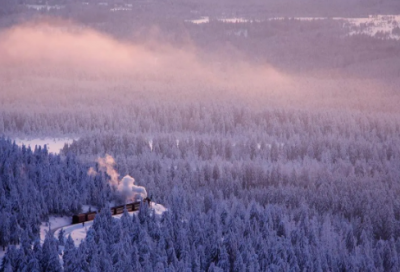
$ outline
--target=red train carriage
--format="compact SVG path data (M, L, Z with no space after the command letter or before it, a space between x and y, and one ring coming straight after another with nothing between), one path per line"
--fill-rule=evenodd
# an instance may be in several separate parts
M86 214L84 213L80 213L82 214L74 215L72 219L72 224L75 224L87 221L86 218Z

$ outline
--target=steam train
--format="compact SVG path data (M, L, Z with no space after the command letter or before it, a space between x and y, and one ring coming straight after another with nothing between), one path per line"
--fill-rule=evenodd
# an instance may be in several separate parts
M141 202L142 201L137 201L139 202L133 202L128 204L117 206L110 208L112 216L113 215L122 214L124 210L125 206L128 212L135 211L139 210ZM75 215L73 215L72 220L72 224L85 223L83 222L95 220L94 219L97 213L98 212L94 211L92 212L82 213ZM142 200L147 203L150 207L151 198L146 198Z

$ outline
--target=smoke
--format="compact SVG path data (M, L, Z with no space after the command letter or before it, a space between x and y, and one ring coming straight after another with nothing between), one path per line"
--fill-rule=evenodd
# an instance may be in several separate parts
M115 163L115 161L113 157L107 154L106 155L104 158L99 158L97 162L98 162L100 170L106 172L109 177L110 175L110 181L109 181L112 186L118 187L119 183L118 176L119 178L119 176L118 172L114 169Z
M117 171L114 169L115 161L113 157L107 154L104 158L100 158L96 161L98 162L100 171L106 172L108 176L110 176L109 184L111 185L122 199L127 203L138 201L147 198L147 192L145 187L135 185L135 179L128 175L127 175L120 180L118 179L119 175ZM89 168L88 175L96 175L97 173L93 168Z
M118 193L119 191L124 199L125 199L126 203L141 200L147 198L147 192L145 188L146 187L134 185L135 179L128 175L124 176L126 177L123 177L118 186Z

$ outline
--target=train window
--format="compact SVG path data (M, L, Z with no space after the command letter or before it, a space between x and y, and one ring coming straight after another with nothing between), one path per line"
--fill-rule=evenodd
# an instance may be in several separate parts
M118 214L123 213L124 207L120 207L116 208L116 214Z

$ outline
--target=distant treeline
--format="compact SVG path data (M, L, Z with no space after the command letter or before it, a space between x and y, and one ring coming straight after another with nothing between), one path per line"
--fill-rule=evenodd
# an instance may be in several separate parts
M309 1L298 3L298 1L285 1L289 4L284 4L279 1L255 1L254 6L248 4L239 6L237 1L222 1L210 4L205 1L201 3L187 2L180 4L166 1L127 1L115 4L110 2L108 6L98 5L99 1L86 1L90 5L85 5L81 2L49 1L49 5L64 5L65 8L39 12L25 8L21 5L8 0L4 6L13 6L15 11L19 11L18 15L3 18L3 25L7 27L36 18L63 18L105 32L121 39L141 43L153 38L159 42L172 44L179 47L188 43L196 45L205 56L211 52L224 55L234 59L241 58L245 53L245 59L260 63L267 63L288 71L311 72L336 69L354 75L394 78L398 78L400 71L398 56L400 55L400 42L393 40L387 40L381 33L374 37L363 35L348 36L348 29L344 28L342 21L328 20L301 21L295 20L281 20L267 21L272 17L352 17L357 15L346 14L345 10L361 10L367 6L372 12L358 14L364 18L370 14L386 14L385 7L393 14L400 13L394 1L363 1L362 5L357 1ZM211 19L225 17L241 17L261 20L261 22L243 23L225 23L214 21L208 24L196 25L186 21L209 15ZM111 12L109 8L125 4L132 5L131 11ZM307 15L300 11L306 7L318 7L321 11ZM334 14L327 14L323 11L332 11L333 7L343 6L342 10ZM278 8L283 14L270 12L274 7ZM210 12L203 11L202 7L209 7ZM259 10L265 9L265 12L255 11L254 7ZM215 10L222 10L218 13L214 14ZM234 11L235 7L241 11Z

